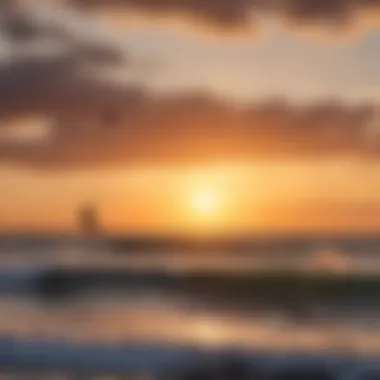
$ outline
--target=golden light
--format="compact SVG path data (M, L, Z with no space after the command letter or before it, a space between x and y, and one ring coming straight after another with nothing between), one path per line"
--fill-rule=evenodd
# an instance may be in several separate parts
M209 189L201 189L196 192L192 195L191 204L193 211L199 215L210 216L216 214L220 206L220 199L217 194L215 190Z
M201 317L201 318L195 321L191 330L192 336L198 341L203 344L212 345L218 345L226 339L226 327L222 322L213 319L209 320Z
M190 224L189 226L191 231L195 233L199 236L200 235L220 232L228 219L225 213L226 204L226 200L223 193L223 189L219 188L216 186L211 186L209 187L199 187L189 192L187 202L185 202L187 210L186 214L186 218Z
M187 175L183 184L183 191L179 199L182 206L184 222L189 232L194 233L198 236L204 234L208 235L222 233L224 229L229 227L231 204L234 194L234 182L233 178L227 170L205 170L199 171L195 171Z

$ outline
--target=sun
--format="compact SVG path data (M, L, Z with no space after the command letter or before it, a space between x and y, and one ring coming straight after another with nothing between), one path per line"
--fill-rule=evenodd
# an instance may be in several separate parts
M231 213L231 189L230 185L231 181L226 181L224 173L211 171L205 171L190 174L183 185L183 192L181 192L179 200L183 214L181 215L187 228L190 233L198 235L222 233L229 225Z
M201 189L192 194L190 201L191 207L194 213L201 216L211 216L217 214L220 207L220 199L216 191L209 189Z

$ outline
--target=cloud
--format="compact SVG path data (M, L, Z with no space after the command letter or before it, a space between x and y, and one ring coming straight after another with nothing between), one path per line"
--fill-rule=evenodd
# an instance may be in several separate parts
M69 4L75 5L87 10L97 11L108 14L120 19L120 12L124 10L128 14L142 14L155 17L179 16L198 27L200 22L222 29L244 29L251 32L253 26L266 18L280 20L283 24L291 26L318 27L335 31L350 30L359 26L371 24L377 28L380 23L379 19L380 0L68 0Z
M92 108L97 105L97 98L102 96L102 70L127 69L135 65L129 54L120 44L91 25L86 24L89 20L82 17L76 19L74 14L60 7L50 7L34 1L9 1L0 4L0 37L5 43L5 50L0 53L0 117L3 121L6 117L15 118L37 115L48 115L59 118L61 114L66 115L71 113L74 107L76 111L81 107L86 113L88 104L87 97L91 92Z
M85 32L81 21L79 29L72 18L74 13L62 13L63 7L50 13L44 8L37 8L34 1L20 3L21 8L12 6L13 2L9 0L8 7L3 6L0 21L1 32L8 42L9 54L0 60L0 128L19 128L21 122L39 119L46 125L46 120L50 122L51 137L42 144L30 144L20 138L26 134L15 133L17 141L11 142L8 131L4 140L0 139L0 161L41 168L61 168L103 165L166 164L179 164L218 161L238 161L308 157L319 159L328 156L377 157L377 126L371 121L376 114L373 105L352 105L331 101L302 107L289 104L284 100L239 106L205 93L189 93L166 95L154 93L138 84L114 83L101 74L103 69L134 66L133 59L114 41L101 36L95 28L90 28L91 35ZM171 11L198 14L208 21L221 24L244 23L252 9L261 9L270 12L276 3L279 15L311 21L321 23L333 9L343 21L357 8L356 1L331 1L319 0L318 6L313 1L278 0L272 3L248 0L225 1L221 0L170 0L78 1L83 6L132 6L146 12L163 13ZM367 2L362 7L377 7L377 1Z
M92 62L103 64L124 64L128 56L119 43L99 33L96 24L91 23L91 19L84 17L76 17L74 13L64 7L56 6L44 1L31 1L23 0L15 1L9 0L2 4L0 10L0 37L6 40L11 48L16 50L46 46L53 47L87 59ZM80 29L77 24L84 24Z
M0 117L4 118L8 117L12 118L29 115L50 115L58 117L76 112L89 112L98 105L98 100L105 96L102 92L102 80L94 80L92 74L86 74L87 66L83 66L83 62L86 62L88 57L83 58L82 53L78 54L73 53L54 56L49 58L41 57L31 57L27 59L16 60L0 66ZM106 95L112 103L111 95L108 90Z
M4 14L0 23L4 36L9 39L11 44L16 45L22 45L28 43L41 44L45 42L49 42L54 44L61 48L69 49L79 57L83 59L87 59L92 62L102 63L119 64L126 63L127 58L127 54L114 44L110 42L94 39L84 37L72 31L63 24L62 25L51 22L41 22L25 12L12 11Z
M153 95L137 87L117 87L111 84L70 81L65 80L53 93L49 82L32 105L32 109L43 116L56 115L54 126L54 138L43 146L15 144L0 144L0 158L9 162L43 168L70 168L116 164L125 165L159 164L179 165L209 162L222 162L311 158L316 159L347 156L359 158L377 156L376 143L367 144L366 127L374 114L374 106L354 106L331 102L304 107L291 106L284 102L268 102L241 107L205 94ZM16 101L17 96L6 110L18 115L29 110L26 105Z
M86 32L86 18L74 19L74 15L62 8L46 7L41 3L24 1L17 2L11 0L0 3L0 36L3 49L0 53L0 155L5 158L13 156L14 152L20 150L20 155L23 148L23 136L30 136L25 132L26 124L35 125L35 119L41 119L45 126L48 119L51 124L61 124L63 120L77 120L79 115L93 114L110 103L114 105L121 101L121 96L116 88L112 91L104 84L103 71L133 68L134 64L129 55L118 43L94 28ZM78 28L77 24L84 24L82 28ZM57 128L61 138L61 129ZM42 157L45 151L41 148ZM14 136L15 144L11 143ZM37 149L38 144L32 144ZM66 126L65 131L71 129Z

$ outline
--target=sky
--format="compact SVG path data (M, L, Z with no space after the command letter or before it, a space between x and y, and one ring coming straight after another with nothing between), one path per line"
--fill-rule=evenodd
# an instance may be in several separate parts
M228 231L283 230L378 230L380 226L380 113L378 109L380 76L380 3L376 0L116 0L6 0L0 7L0 230L75 230L76 210L81 204L96 203L103 223L111 231L135 232L224 230ZM212 210L204 206L206 198L212 201Z

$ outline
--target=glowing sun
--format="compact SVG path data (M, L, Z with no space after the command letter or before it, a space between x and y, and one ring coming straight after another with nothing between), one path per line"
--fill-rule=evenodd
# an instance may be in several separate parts
M218 211L220 207L220 199L215 191L208 189L202 189L204 190L199 190L192 195L190 201L193 212L199 215L208 216L215 215Z

